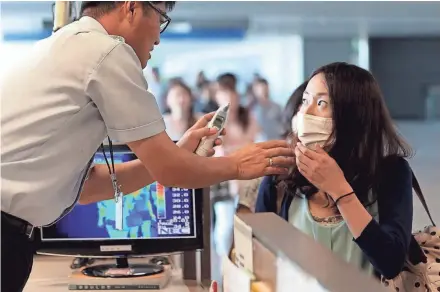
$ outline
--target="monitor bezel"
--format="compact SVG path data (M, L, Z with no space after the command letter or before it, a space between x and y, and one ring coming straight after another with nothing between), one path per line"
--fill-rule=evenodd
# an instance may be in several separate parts
M175 238L141 239L105 240L91 240L75 241L69 240L45 241L41 239L40 246L37 252L43 254L82 256L94 256L98 257L115 256L125 256L144 255L170 253L197 250L202 249L204 244L203 235L204 216L203 215L203 189L194 189L194 200L193 204L195 209L195 236L191 238ZM113 152L132 152L130 148L126 145L113 145ZM108 153L109 146L104 144L104 151ZM55 228L56 224L42 228ZM102 251L103 246L107 250L112 251ZM98 151L102 151L102 147L99 147Z

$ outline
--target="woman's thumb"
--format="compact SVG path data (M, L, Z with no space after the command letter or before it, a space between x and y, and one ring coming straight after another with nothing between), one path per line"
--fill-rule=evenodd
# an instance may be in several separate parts
M316 144L315 147L315 151L318 153L325 153L325 152L322 147L318 144Z

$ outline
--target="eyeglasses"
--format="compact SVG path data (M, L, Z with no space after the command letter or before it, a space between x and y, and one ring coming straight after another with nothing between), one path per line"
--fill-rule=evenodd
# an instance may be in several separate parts
M150 2L152 1L148 1L148 4L161 16L160 21L160 33L163 33L171 22L171 19L167 14L156 7L155 8L154 4Z

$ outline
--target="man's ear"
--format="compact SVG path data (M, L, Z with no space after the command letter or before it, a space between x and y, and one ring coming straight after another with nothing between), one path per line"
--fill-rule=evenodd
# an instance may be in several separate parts
M135 1L129 1L129 9L132 14L134 14L135 6Z
M135 5L136 5L135 1L130 1L129 4L129 9L130 15L129 19L131 23L134 19L135 9Z

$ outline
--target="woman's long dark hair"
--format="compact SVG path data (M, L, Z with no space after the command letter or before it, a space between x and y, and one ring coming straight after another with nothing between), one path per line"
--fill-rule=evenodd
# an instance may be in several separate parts
M167 98L169 92L172 88L176 87L180 87L184 89L187 92L191 99L191 104L189 108L189 114L187 120L187 125L188 129L192 127L197 121L197 119L194 112L194 98L192 92L192 91L189 86L186 85L181 79L177 78L170 80L167 90L165 94L165 98ZM171 113L170 107L166 106L165 113L169 114L170 113Z
M303 94L307 86L309 80L305 80L301 85L296 88L289 98L289 99L283 111L282 123L283 125L283 137L286 138L292 133L292 120L294 116L297 112L302 102L302 100Z
M412 151L408 144L398 135L384 101L379 85L371 73L357 66L340 62L336 62L324 66L316 70L310 78L322 73L326 81L333 110L333 130L330 140L334 142L329 150L329 155L334 158L343 171L345 176L355 191L358 198L365 206L374 203L377 198L374 191L383 175L380 170L381 163L388 157L408 157L412 155ZM307 198L319 191L305 179L299 172L296 167L291 176L282 180L287 188L286 191L294 193L299 189ZM302 97L298 100L292 101L294 106L292 117L298 112ZM371 188L373 197L368 196Z

